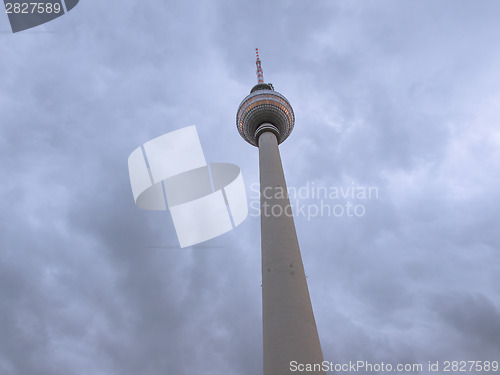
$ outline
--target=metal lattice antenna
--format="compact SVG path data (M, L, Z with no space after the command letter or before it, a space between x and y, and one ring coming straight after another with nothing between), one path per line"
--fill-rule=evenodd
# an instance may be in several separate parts
M259 58L259 55L258 48L256 48L256 59L257 73L258 83L260 84L264 82L263 77L263 71L261 66L261 62Z

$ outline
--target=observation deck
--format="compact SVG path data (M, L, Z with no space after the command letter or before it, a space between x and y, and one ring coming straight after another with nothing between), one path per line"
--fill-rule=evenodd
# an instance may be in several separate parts
M278 144L282 143L290 134L294 126L294 112L288 100L281 94L275 91L271 84L259 83L253 87L249 95L243 99L238 108L236 119L237 128L241 136L249 143L258 147L258 137L265 131L271 131L276 134L278 140ZM265 123L265 127L258 128Z

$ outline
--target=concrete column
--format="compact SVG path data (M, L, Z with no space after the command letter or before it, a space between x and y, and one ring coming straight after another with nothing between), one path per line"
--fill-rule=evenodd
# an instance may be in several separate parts
M289 375L295 373L290 371L290 362L294 361L298 364L322 364L323 358L317 331L298 242L276 137L274 133L266 131L258 138L259 152L261 201L261 237L262 261L263 330L264 375ZM320 370L306 373L308 374L327 374Z

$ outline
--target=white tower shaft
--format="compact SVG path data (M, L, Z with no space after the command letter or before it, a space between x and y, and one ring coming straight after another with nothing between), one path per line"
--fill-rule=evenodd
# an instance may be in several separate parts
M263 329L264 375L290 375L290 364L293 360L298 364L314 364L321 365L323 358L301 256L279 151L277 137L273 132L267 131L258 137L261 199L261 236L262 260ZM324 370L307 373L310 374L325 374Z

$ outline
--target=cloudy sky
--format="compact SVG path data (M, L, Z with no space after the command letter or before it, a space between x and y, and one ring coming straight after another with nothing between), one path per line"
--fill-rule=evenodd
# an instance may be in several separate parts
M240 138L235 125L236 108L256 82L254 47L260 48L265 79L290 100L296 115L295 130L280 148L289 187L320 186L331 190L370 187L378 192L370 197L327 197L323 203L332 206L358 205L358 215L302 215L299 206L318 207L318 198L293 200L298 235L325 360L339 363L360 360L376 363L424 363L451 360L500 360L500 239L497 216L500 208L500 4L495 1L373 0L179 1L82 1L69 14L36 28L13 34L5 14L0 19L0 375L100 375L217 374L258 375L262 373L260 222L254 211L235 231L188 249L180 249L170 216L164 212L141 211L134 206L126 162L131 151L152 138L189 125L196 125L207 161L234 163L241 167L249 199L254 202L258 171L258 151Z

